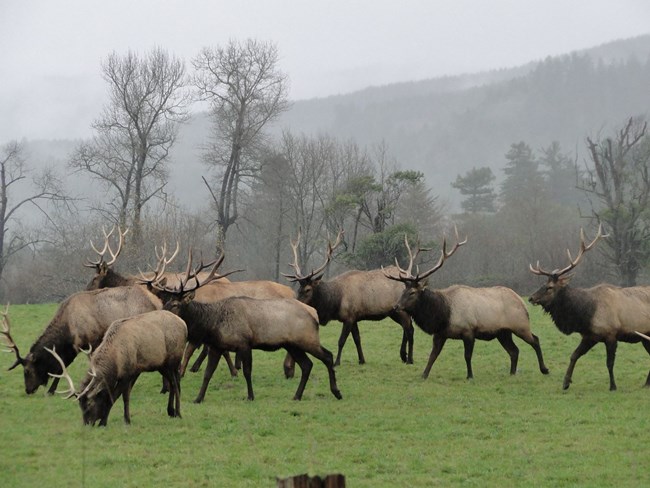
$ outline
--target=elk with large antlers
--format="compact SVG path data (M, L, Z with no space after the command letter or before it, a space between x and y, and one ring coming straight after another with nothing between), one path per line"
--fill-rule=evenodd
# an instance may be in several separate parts
M46 385L50 379L48 373L60 374L61 370L59 363L44 348L55 348L66 366L74 360L79 351L90 346L96 348L102 340L107 329L113 321L160 308L157 298L141 286L132 286L80 292L72 295L62 302L54 316L41 335L34 343L25 357L20 356L18 348L10 333L10 325L7 315L3 314L3 334L7 343L16 355L16 360L9 370L21 365L24 369L25 392L32 395L41 385ZM55 380L47 393L53 393L56 388L57 380Z
M187 329L183 320L173 313L161 310L157 310L113 322L107 330L102 342L90 357L90 367L80 386L80 393L76 392L71 378L66 369L64 360L59 356L54 347L45 349L56 359L62 370L61 374L49 374L57 378L64 378L69 382L68 398L74 397L79 401L84 424L93 425L98 421L100 426L105 426L112 406L122 395L124 406L124 422L130 424L130 392L140 374L144 372L158 371L170 385L167 412L170 417L180 417L180 380L179 369L187 338Z
M320 344L316 311L293 299L257 299L246 297L232 297L213 303L201 303L194 300L195 292L217 275L217 269L224 257L217 261L206 280L199 280L197 276L203 265L192 271L192 261L190 252L186 274L178 287L167 287L164 278L158 278L159 274L153 279L142 279L163 302L165 310L169 310L180 316L187 323L189 343L203 343L209 346L208 363L201 388L195 403L203 402L208 385L222 355L228 351L236 351L242 359L244 377L247 383L248 399L253 401L254 397L251 380L252 349L271 351L283 348L297 361L302 371L300 383L294 397L295 401L301 399L313 364L306 353L313 355L324 363L328 371L331 391L336 398L342 398L336 383L332 354Z
M474 377L471 363L475 340L491 340L496 338L510 356L510 374L515 374L517 369L519 350L512 338L513 334L531 345L536 353L540 370L543 374L547 374L538 337L531 333L528 314L524 301L511 289L500 286L477 288L460 285L456 285L443 289L428 289L427 278L443 266L444 262L458 250L468 240L459 241L456 230L456 244L448 252L445 237L443 241L441 255L437 263L427 271L413 275L413 254L405 237L405 243L411 257L410 263L407 269L400 268L397 262L398 275L394 275L390 270L385 270L387 278L405 283L405 289L395 308L409 313L417 324L424 332L433 336L433 345L428 362L422 374L423 378L427 378L447 339L463 339L468 380Z
M569 263L565 268L546 271L541 268L538 261L536 266L529 266L531 272L537 275L548 277L546 283L530 296L529 300L532 304L541 305L545 312L549 313L558 329L566 335L576 332L582 335L581 341L570 357L570 362L563 381L563 389L569 388L577 360L600 342L605 343L610 384L610 390L616 390L614 375L615 355L618 341L634 343L642 340L635 332L650 333L650 287L642 286L623 288L607 284L602 284L589 288L574 288L568 285L573 274L569 274L581 261L585 253L593 248L599 240L607 236L602 234L602 226L599 226L596 236L588 245L585 241L584 230L580 230L580 248L575 260L567 249ZM650 355L650 343L642 341L644 347ZM644 385L650 386L650 373Z
M333 252L342 240L342 232L339 232L335 243L328 242L325 262L319 267L306 274L302 273L298 260L298 247L300 240L300 232L295 241L290 241L295 261L289 265L295 270L293 274L283 274L288 280L300 284L295 298L315 308L318 314L320 324L324 325L333 319L344 323L338 342L338 349L335 365L339 365L343 348L350 333L351 333L356 346L359 364L365 364L365 359L361 344L358 322L362 320L380 320L389 317L403 328L403 334L400 352L401 361L409 364L413 363L413 336L414 330L409 315L403 311L394 309L394 305L404 290L403 286L386 278L380 269L368 271L353 270L345 272L329 280L322 279L325 270L331 260Z

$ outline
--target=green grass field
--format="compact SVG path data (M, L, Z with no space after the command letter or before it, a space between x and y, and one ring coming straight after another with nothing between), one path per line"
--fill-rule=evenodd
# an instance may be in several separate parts
M80 411L74 400L46 396L43 389L29 397L24 393L21 368L6 372L14 357L8 354L0 356L0 436L1 440L0 475L2 486L94 487L193 486L275 486L276 478L305 473L315 474L344 473L348 487L402 486L644 486L650 482L650 391L643 387L650 365L650 359L641 345L619 344L616 371L618 391L609 393L604 346L600 345L578 362L571 388L565 392L560 387L570 354L580 336L564 337L538 308L531 310L533 331L540 337L550 375L540 375L533 349L515 338L520 354L518 375L509 376L509 358L497 341L477 342L474 353L474 380L466 381L462 341L448 341L428 380L420 379L431 345L431 339L416 328L414 365L402 365L398 352L402 329L390 321L360 324L367 365L359 366L351 337L336 375L344 399L338 402L329 392L326 371L321 362L316 362L302 402L292 400L298 381L282 378L282 353L254 353L253 378L256 400L247 403L243 376L231 380L221 363L202 405L193 404L203 373L188 373L182 383L182 420L166 417L166 397L158 393L162 379L155 373L143 375L133 389L131 405L132 425L123 425L121 400L113 407L107 428L82 427ZM11 306L13 335L24 354L54 313L56 305ZM335 353L340 325L335 322L321 329L322 342ZM69 369L78 383L88 360L82 356Z

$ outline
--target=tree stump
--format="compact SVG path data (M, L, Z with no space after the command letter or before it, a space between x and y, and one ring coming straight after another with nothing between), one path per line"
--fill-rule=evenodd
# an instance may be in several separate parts
M307 474L303 474L283 479L277 479L277 488L345 488L345 477L341 474L331 474L324 477L316 476L311 477Z

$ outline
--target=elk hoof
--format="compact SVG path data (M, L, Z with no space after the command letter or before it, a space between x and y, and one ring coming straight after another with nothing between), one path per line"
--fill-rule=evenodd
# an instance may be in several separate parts
M339 390L334 390L333 393L335 397L339 400L343 399L342 398L342 395Z
M545 375L549 374L549 372L548 368L544 367L540 369L541 373Z

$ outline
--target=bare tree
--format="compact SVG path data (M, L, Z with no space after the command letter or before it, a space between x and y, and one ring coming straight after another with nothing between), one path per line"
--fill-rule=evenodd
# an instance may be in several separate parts
M8 261L17 253L42 241L41 233L31 233L21 227L18 217L23 208L30 206L47 217L48 213L45 202L66 202L70 201L62 189L61 181L49 169L39 173L33 173L26 163L24 156L24 146L14 140L4 145L0 150L0 281ZM31 176L31 187L27 182Z
M102 63L103 76L109 87L109 100L100 117L92 126L96 134L92 140L81 144L72 156L70 163L72 167L89 174L100 182L110 193L107 206L100 209L123 227L130 227L132 231L131 241L137 246L141 241L141 223L143 207L153 198L164 196L164 188L167 182L167 165L170 150L176 139L180 123L185 122L190 101L184 62L160 48L156 48L142 57L131 51L122 56L114 52Z
M606 224L606 229L610 236L605 242L605 256L616 267L622 286L634 286L639 272L643 264L650 256L650 247L646 244L650 238L650 222L648 215L650 200L650 141L647 135L647 121L631 117L613 136L595 140L588 137L587 142L591 164L587 164L587 176L581 188L596 199L597 203L592 203L592 214L600 222Z
M216 206L218 234L217 247L224 247L227 230L238 218L238 193L242 184L259 173L259 159L257 152L264 140L263 128L289 107L288 98L288 81L286 75L278 69L278 51L275 44L249 39L243 42L230 41L226 47L204 48L192 62L196 70L194 81L201 99L209 102L212 110L214 134L205 156L206 162L220 170L218 176L220 180L219 189L215 190L204 177Z

